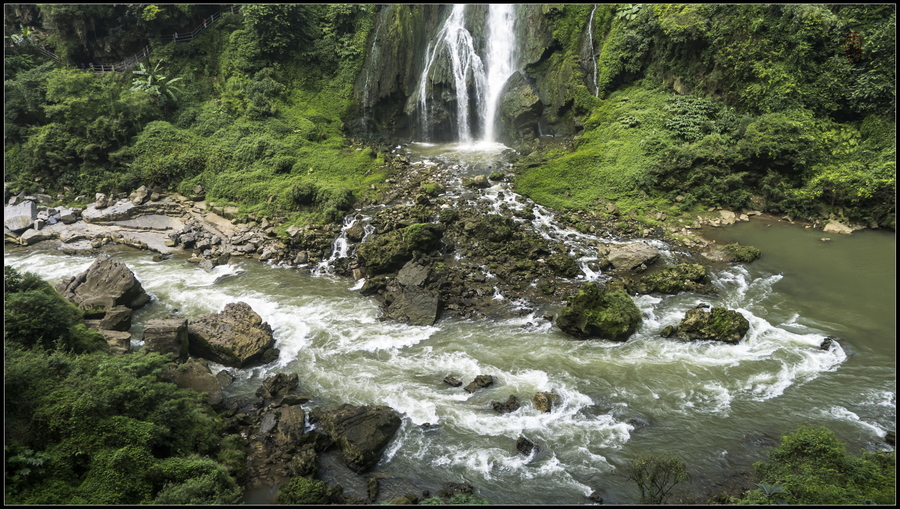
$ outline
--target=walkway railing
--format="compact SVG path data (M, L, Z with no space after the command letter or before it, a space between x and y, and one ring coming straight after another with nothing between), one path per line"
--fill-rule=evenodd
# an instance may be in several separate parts
M211 26L222 17L223 12L233 14L239 11L240 5L233 5L226 11L220 11L203 20L202 24L189 33L175 33L167 36L165 35L161 36L161 42L168 43L189 42L195 39L202 32ZM145 48L133 56L123 61L112 64L81 64L82 68L88 69L98 72L115 72L119 73L124 72L146 58L150 52L150 46L146 46ZM38 45L29 39L27 40L36 48L38 52L54 61L55 63L60 64L60 60L58 56Z

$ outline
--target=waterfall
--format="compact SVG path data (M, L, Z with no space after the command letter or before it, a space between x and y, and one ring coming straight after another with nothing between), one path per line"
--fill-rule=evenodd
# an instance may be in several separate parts
M504 86L509 78L515 71L515 34L514 29L515 17L514 6L510 4L491 4L489 8L486 31L487 36L486 53L487 67L486 100L485 108L478 110L485 112L484 121L484 141L494 142L496 135L495 130L497 113L499 109L500 96Z
M465 5L456 4L432 43L426 49L425 64L417 92L420 124L424 141L430 141L429 108L430 91L429 83L434 80L437 64L449 61L455 90L457 135L458 141L465 144L473 142L475 129L471 115L472 110L477 112L477 119L483 129L483 140L491 142L495 141L495 126L501 93L506 82L515 70L515 36L513 28L515 22L514 9L512 5L489 5L486 21L486 52L484 59L476 53L473 36L465 26ZM474 108L470 107L470 94L474 86Z
M435 43L426 54L426 65L420 82L419 95L421 112L426 141L428 141L427 104L427 87L429 75L434 72L434 66L438 58L449 58L456 92L457 108L457 134L460 142L467 143L473 139L469 119L469 91L466 83L471 79L476 88L476 99L478 103L482 102L484 81L484 67L481 59L475 51L473 37L466 28L464 18L465 5L457 4L437 36Z
M591 59L593 67L593 82L595 93L595 97L599 96L599 92L597 78L598 73L596 56L594 48L593 33L593 21L597 5L595 4L591 12L588 25L588 31L591 54Z

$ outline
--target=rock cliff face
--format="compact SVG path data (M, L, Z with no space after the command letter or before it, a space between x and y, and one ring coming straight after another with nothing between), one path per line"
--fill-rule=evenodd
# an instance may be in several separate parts
M348 127L351 134L389 141L415 139L424 139L419 120L419 89L427 63L427 52L433 49L436 36L451 13L452 7L448 5L392 5L384 8L377 14L364 67L355 84L356 95L361 107ZM554 28L543 5L516 5L515 10L515 67L519 70L509 79L501 96L497 140L514 146L532 141L539 133L538 124L549 134L564 136L574 134L577 128L569 114L573 104L572 83L587 80L580 54L565 53L554 35ZM455 141L457 85L448 59L442 59L430 67L426 81L431 141ZM471 36L474 50L482 61L486 62L487 6L469 5L464 14L465 29ZM478 95L469 74L464 80L469 91L470 108ZM484 126L475 126L479 132Z

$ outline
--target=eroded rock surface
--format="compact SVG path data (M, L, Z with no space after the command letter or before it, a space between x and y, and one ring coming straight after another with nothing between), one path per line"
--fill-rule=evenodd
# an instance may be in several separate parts
M203 315L188 325L189 349L191 355L202 357L227 366L236 367L244 367L261 359L265 351L275 346L271 327L244 302L228 303L220 314Z

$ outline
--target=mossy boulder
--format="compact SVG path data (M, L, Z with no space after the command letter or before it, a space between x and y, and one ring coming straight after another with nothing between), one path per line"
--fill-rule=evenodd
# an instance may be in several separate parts
M388 406L360 406L344 405L334 410L317 414L316 419L325 431L339 447L348 467L358 473L368 470L378 462L384 449L391 440L401 424L400 414Z
M761 256L761 252L759 249L752 246L745 246L738 243L734 243L723 246L722 248L727 254L727 261L747 263L753 262Z
M328 502L327 484L323 481L318 481L312 480L302 477L295 477L279 488L278 502L281 504L300 505L311 504L324 504Z
M580 287L575 295L569 298L567 306L557 316L556 323L563 331L580 339L596 338L625 341L636 331L642 320L640 311L630 297L622 290L610 291L592 282L587 282Z
M409 261L413 259L415 252L428 252L439 248L443 232L443 226L429 223L416 223L401 229L395 230L382 235L377 235L359 246L357 253L360 262L365 265L369 275L383 274L399 270Z
M562 277L571 278L575 277L582 272L574 258L571 257L564 254L555 254L547 257L547 264L556 274Z
M642 277L640 281L645 292L658 292L668 294L676 294L683 291L689 291L701 293L710 293L713 289L708 285L709 281L706 268L699 264L678 264Z
M688 310L675 332L676 337L686 340L716 340L734 344L740 342L750 327L749 321L739 312L725 308L713 307L708 312L703 308L696 308Z

